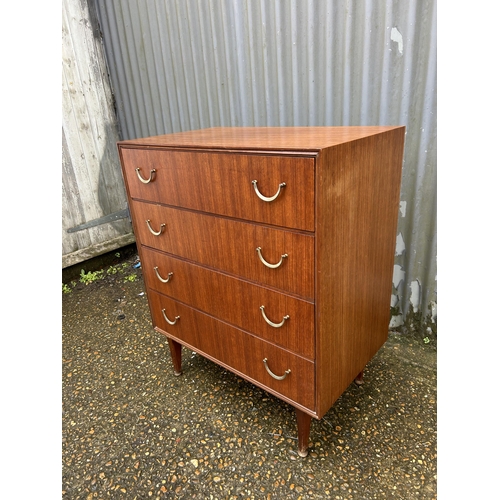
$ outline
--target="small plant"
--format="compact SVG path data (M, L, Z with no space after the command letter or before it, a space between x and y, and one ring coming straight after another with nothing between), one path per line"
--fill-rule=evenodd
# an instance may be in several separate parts
M137 278L137 276L136 274L132 274L127 276L124 278L124 281L133 282L135 282Z
M423 341L425 344L429 344L430 342L430 341L429 337L425 337L423 340Z
M114 254L116 258L120 258L120 253L118 252Z
M62 291L64 294L68 294L72 292L72 290L68 285L63 283L62 286Z
M119 269L118 268L114 266L110 266L106 271L108 275L114 275L118 273L119 271Z
M98 271L85 273L85 272L82 268L80 275L80 282L85 283L83 284L87 285L100 279L103 277L103 271Z

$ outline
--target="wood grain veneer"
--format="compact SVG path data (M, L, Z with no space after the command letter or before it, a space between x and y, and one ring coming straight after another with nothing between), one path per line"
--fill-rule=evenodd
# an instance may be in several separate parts
M314 231L314 158L196 152L176 151L167 151L160 149L124 149L122 155L129 182L131 198L159 202L169 205L188 208L200 211L310 231ZM285 183L286 196L280 196L271 204L262 202L255 194L252 180L257 180L257 186L264 196L271 196L275 194L280 184ZM140 173L144 178L148 178L152 169L156 170L151 183L145 184L139 180L135 172L135 168L140 168Z
M201 266L148 248L143 248L142 267L147 287L152 289L229 323L312 360L315 354L314 345L314 304L310 302ZM282 327L276 328L267 324L260 309L264 305L264 312L273 323L280 323L284 316L289 316ZM169 279L166 283L158 278Z
M163 295L150 291L150 297L152 308L153 324L161 332L167 334L197 352L217 361L229 369L236 370L240 375L262 387L265 387L275 394L279 394L288 400L311 410L315 408L314 393L314 363L275 346L247 333ZM290 375L283 380L275 380L267 374L263 362L264 358L268 358L271 370L281 376L286 370L290 370ZM162 309L172 321L177 316L181 317L175 325L169 325L163 316Z
M355 126L351 127L217 127L176 133L132 140L122 141L121 145L136 145L144 148L157 146L172 148L187 148L191 149L249 151L253 150L270 152L277 151L305 152L320 151L341 144L371 136L401 127L373 126Z
M350 141L322 151L317 163L317 194L316 272L317 344L316 352L317 374L317 412L319 419L327 412L333 403L345 390L387 339L390 316L390 303L399 202L399 195L404 138L404 126L360 140Z
M176 376L182 372L182 346L187 346L295 406L297 415L299 456L306 456L311 417L321 418L354 380L361 381L364 367L387 339L390 314L390 300L405 131L405 127L316 127L214 128L119 142L118 146L154 327L167 336ZM273 202L262 201L254 192L253 179L265 197L274 195L280 183L287 183ZM273 270L260 262L257 246L268 263L280 265ZM274 327L266 323L259 307L263 306ZM140 182L135 169L147 180L152 169L151 182ZM164 279L172 272L168 284L158 280L157 270Z
M131 201L130 208L134 219L136 234L143 245L185 258L257 282L266 284L311 300L314 296L314 237L308 234L286 231L268 226L257 225L237 220L203 214L160 205ZM265 259L272 263L278 262L283 254L288 255L279 269L269 269L262 264L255 249L260 246ZM148 230L147 219L155 231L159 231L162 223L166 225L161 235L155 236Z

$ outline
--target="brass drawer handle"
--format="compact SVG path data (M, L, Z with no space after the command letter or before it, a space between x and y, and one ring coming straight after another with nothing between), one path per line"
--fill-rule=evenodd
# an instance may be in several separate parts
M286 185L286 183L280 183L277 191L276 194L270 197L267 197L261 194L257 186L257 180L253 180L252 183L255 191L258 197L262 200L266 202L271 202L275 200L279 195L281 191Z
M165 312L165 309L162 309L162 313L165 320L171 325L175 325L176 323L180 318L180 316L176 316L174 320L175 321L171 321L167 316Z
M259 258L263 264L269 268L273 269L277 268L283 263L283 259L288 257L288 254L284 253L286 254L281 255L280 261L279 262L275 264L271 264L266 261L262 256L261 251L261 247L257 247L256 250L258 254Z
M274 379L279 380L284 380L287 376L287 375L291 373L291 369L286 370L284 374L285 375L279 376L275 375L269 368L267 364L267 358L265 358L264 357L263 362L267 371Z
M166 279L162 278L160 274L159 273L157 265L155 268L154 266L154 270L158 279L162 282L164 283L168 283L173 275L173 272L168 273L168 275Z
M140 168L136 168L135 170L138 178L142 183L147 184L153 181L154 175L156 173L156 169L153 169L150 171L150 175L148 179L144 179L141 174L140 171L141 170Z
M159 231L155 231L151 226L151 221L149 220L146 221L148 228L153 235L158 236L164 231L165 225L166 224L162 224L160 225L160 229Z
M270 321L267 317L265 313L265 308L263 304L260 308L263 317L266 322L266 323L275 328L279 328L283 326L286 320L287 320L291 317L288 315L283 316L283 320L279 323L274 323Z

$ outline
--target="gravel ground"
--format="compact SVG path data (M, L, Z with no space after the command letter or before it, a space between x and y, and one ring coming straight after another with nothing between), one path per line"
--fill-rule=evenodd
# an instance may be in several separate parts
M437 497L436 432L437 427L436 364L436 345L408 335L391 332L386 343L365 369L364 385L358 387L353 383L322 419L312 421L309 454L304 460L297 455L295 412L291 406L187 349L183 349L183 375L175 378L166 338L152 329L141 271L133 267L137 260L136 254L105 268L101 279L86 285L75 279L69 293L63 293L62 426L62 499L69 499L189 499L429 499Z

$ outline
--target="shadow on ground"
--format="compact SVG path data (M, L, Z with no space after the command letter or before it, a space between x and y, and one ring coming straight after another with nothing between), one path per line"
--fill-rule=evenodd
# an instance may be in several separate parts
M152 329L141 271L133 267L138 257L133 255L104 269L100 279L86 285L76 280L68 284L62 300L63 325L62 478L63 499L115 498L120 499L212 499L436 499L436 346L410 336L391 332L387 342L366 367L364 386L351 385L321 421L312 420L309 455L304 460L297 455L295 411L289 405L187 349L183 352L183 376L174 377L166 338Z

